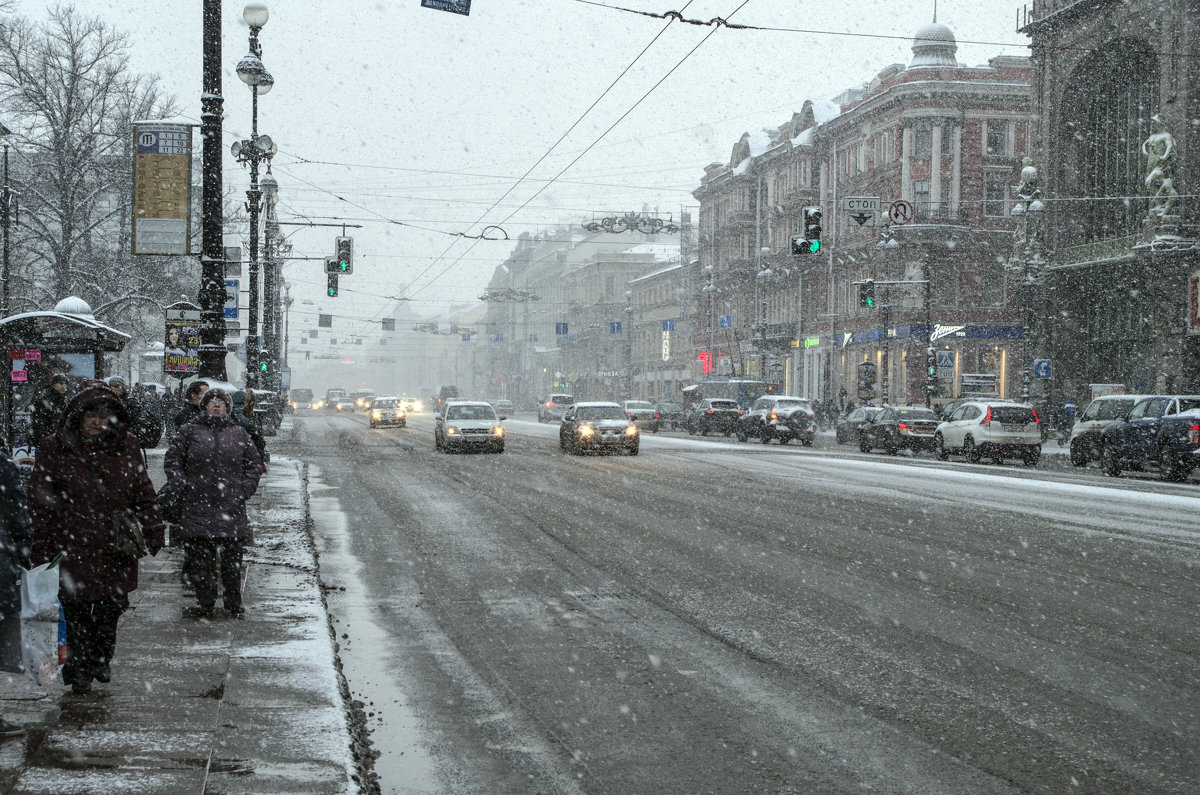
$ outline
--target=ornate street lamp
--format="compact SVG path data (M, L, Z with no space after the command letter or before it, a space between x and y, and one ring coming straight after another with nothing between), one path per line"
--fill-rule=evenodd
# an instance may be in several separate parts
M258 36L270 17L267 8L261 0L252 0L244 6L243 17L250 28L249 53L239 61L236 70L239 77L252 91L252 123L251 138L233 143L231 150L233 155L239 162L250 165L251 184L248 190L246 207L250 217L249 240L249 304L246 359L247 365L247 386L258 387L260 382L260 370L258 337L259 323L259 298L258 281L260 269L258 243L260 203L262 196L258 178L258 168L261 161L269 161L278 148L268 135L258 135L258 97L269 92L275 82L263 64L261 58L262 50Z

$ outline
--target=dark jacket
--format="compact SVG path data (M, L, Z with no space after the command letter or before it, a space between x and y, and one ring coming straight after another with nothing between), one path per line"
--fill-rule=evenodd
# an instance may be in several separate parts
M20 476L16 465L0 452L0 618L17 613L20 608L19 580L21 575L21 567L27 564L30 555L33 532L27 509L25 495L21 487Z
M67 399L65 395L59 393L51 387L45 387L35 398L31 407L30 422L31 443L35 446L39 446L44 439L57 432L60 421L67 405Z
M191 422L204 414L203 410L197 405L186 399L180 410L176 413L173 419L174 424L177 429Z
M266 450L266 440L257 421L251 417L247 416L244 410L246 395L244 391L240 390L233 393L231 397L233 408L231 415L236 423L245 429L250 436L264 462L269 462L270 458Z
M46 440L39 449L30 481L29 506L34 528L33 562L41 564L64 552L59 600L69 603L96 601L128 593L138 588L138 560L119 553L112 544L113 519L123 511L140 520L149 550L155 555L164 543L165 529L136 438L128 432L129 416L120 400L106 385L95 384L87 386L69 403L60 431ZM94 439L86 441L78 429L85 410L106 403L117 418L117 425Z
M163 463L169 481L181 494L183 506L181 538L233 538L249 540L252 536L245 503L256 491L262 472L262 459L248 433L228 416L213 417L204 412L196 420L181 427L169 446Z

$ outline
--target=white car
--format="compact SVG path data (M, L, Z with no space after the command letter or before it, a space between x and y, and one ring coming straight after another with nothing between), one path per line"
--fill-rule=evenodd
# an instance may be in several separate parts
M505 445L505 429L494 409L489 403L481 401L457 401L449 400L444 402L435 419L434 435L436 449L440 451L463 450L471 449L502 453Z
M940 460L947 460L951 453L961 453L972 463L986 456L998 463L1005 457L1020 457L1027 466L1036 466L1040 457L1042 440L1039 419L1031 406L1016 403L980 400L962 403L955 408L948 418L937 426L934 442L937 456Z
M538 412L538 422L560 422L565 414L574 404L575 400L572 395L563 393L555 393L550 395L547 401L539 405Z
M1134 405L1148 395L1132 394L1112 394L1096 397L1077 418L1072 427L1070 438L1070 460L1074 466L1085 466L1091 461L1099 461L1101 457L1101 434L1106 426L1113 421L1127 416Z
M626 400L622 404L627 417L635 423L639 429L649 429L656 433L658 428L658 414L653 404L643 400Z

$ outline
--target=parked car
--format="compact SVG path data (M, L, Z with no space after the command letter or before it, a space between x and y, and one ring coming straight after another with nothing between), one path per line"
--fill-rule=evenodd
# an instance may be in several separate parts
M510 400L497 400L494 407L503 420L515 413L515 404Z
M948 419L953 412L960 406L969 402L978 402L983 401L991 404L1004 403L1014 403L1017 402L1008 398L992 397L967 396L952 399L939 408L935 410L938 415L940 420L944 421Z
M738 423L743 413L736 400L721 398L705 398L695 405L687 415L686 423L688 434L705 436L712 432L718 432L728 436L737 429Z
M538 406L538 422L560 422L565 412L575 403L573 395L562 393L554 393L543 403Z
M622 452L632 456L638 455L640 444L640 434L636 423L631 420L623 406L613 402L582 402L572 405L561 421L559 432L560 449L564 452L576 453L605 451Z
M1200 395L1159 395L1142 398L1132 407L1127 418L1118 418L1105 427L1101 436L1101 465L1106 475L1117 476L1125 469L1141 470L1147 463L1156 466L1162 480L1177 481L1185 479L1200 462Z
M968 401L958 405L946 420L938 425L935 435L935 447L938 459L947 460L952 453L960 453L973 463L986 456L998 463L1005 457L1020 457L1027 466L1035 466L1040 458L1042 439L1039 418L1030 405L997 401Z
M445 400L435 419L434 430L435 448L440 451L463 450L484 450L495 453L503 453L505 445L505 430L494 408L488 403L481 401L465 401Z
M659 418L652 403L642 400L625 400L623 406L629 418L641 429L648 429L655 433L658 428Z
M875 412L870 421L861 426L859 438L859 450L866 453L876 448L881 448L893 456L902 449L908 449L915 453L924 450L934 451L935 433L940 422L932 409L916 406L886 406Z
M736 430L738 440L745 442L750 436L758 437L763 444L767 444L774 438L784 445L794 439L799 439L805 446L812 445L815 434L815 414L809 399L791 396L767 395L757 399L740 419Z
M371 403L369 418L369 427L373 428L387 425L406 426L407 415L399 398L392 396L376 397Z
M658 423L654 430L656 431L663 428L674 430L678 430L685 425L685 418L682 405L678 403L666 402L655 404L655 410L658 416Z
M1104 428L1114 420L1127 417L1130 411L1136 403L1147 396L1126 394L1112 394L1096 397L1077 418L1071 429L1069 444L1070 460L1076 466L1082 467L1093 461L1100 461L1101 437Z
M865 424L870 421L873 416L880 411L879 407L867 406L869 407L858 407L847 415L838 418L835 424L835 437L838 444L858 443L860 429Z

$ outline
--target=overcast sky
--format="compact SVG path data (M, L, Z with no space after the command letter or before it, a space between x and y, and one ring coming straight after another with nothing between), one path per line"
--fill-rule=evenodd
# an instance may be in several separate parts
M280 184L280 219L355 223L356 273L342 279L340 298L324 300L324 277L318 262L295 262L284 269L294 297L351 318L374 318L393 308L386 296L408 296L414 312L430 317L452 300L472 302L513 243L464 241L451 233L476 234L492 223L511 236L646 206L679 217L709 162L726 161L741 132L780 125L809 98L826 99L868 81L889 64L910 62L912 34L934 18L933 0L874 0L811 2L776 0L473 0L469 17L420 7L420 0L267 0L271 18L262 32L263 60L275 80L274 90L260 99L259 128L280 144L272 169ZM164 87L198 123L200 113L202 0L76 0L75 7L128 33L134 69L160 76ZM979 66L996 54L1028 54L1015 23L1018 4L993 0L940 0L936 17L957 35L959 62ZM251 97L233 69L249 47L241 0L224 0L225 186L245 190L249 175L228 153L228 144L249 135ZM287 228L297 257L331 254L336 230ZM679 10L689 19L727 18L733 23L788 30L717 30L630 13L614 7L656 12ZM46 2L18 0L18 12L35 19L45 15Z

